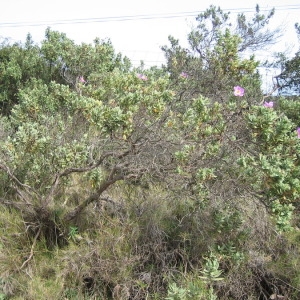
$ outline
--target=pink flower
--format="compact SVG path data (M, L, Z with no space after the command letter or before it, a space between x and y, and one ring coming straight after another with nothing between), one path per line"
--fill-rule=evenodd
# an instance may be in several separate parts
M241 97L244 96L244 90L243 88L239 86L235 86L234 89L234 95L237 96Z
M298 127L296 131L297 131L297 137L300 138L300 127Z
M80 76L79 78L79 82L83 83L87 83L86 82L83 76Z
M181 72L180 76L183 78L188 78L188 74L185 72Z
M142 74L137 74L137 77L142 80L145 81L149 80L148 79L146 75Z
M271 102L264 102L263 106L267 108L273 108L273 104L274 105L273 101L269 101Z

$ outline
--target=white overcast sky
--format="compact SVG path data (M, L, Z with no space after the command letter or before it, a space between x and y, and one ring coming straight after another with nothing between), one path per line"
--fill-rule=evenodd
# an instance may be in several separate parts
M272 51L282 51L294 44L298 47L294 24L300 21L300 0L250 0L246 1L226 0L217 1L197 0L151 0L147 1L141 0L55 0L48 1L41 0L0 0L0 37L7 37L19 41L24 41L27 33L31 33L35 42L39 42L43 39L45 30L49 24L52 29L66 33L68 37L78 43L85 42L92 42L96 37L111 39L112 43L116 50L128 56L136 65L140 60L144 60L146 65L160 65L164 58L159 46L168 44L168 34L179 39L182 45L186 46L186 36L195 21L195 16L211 4L219 6L224 10L232 10L231 16L236 16L236 12L255 10L255 5L259 4L261 8L278 8L270 25L275 27L283 24L286 30L284 36L273 50L269 50L268 55L272 54ZM52 22L66 20L90 19L92 18L102 19L102 22L92 22L51 25ZM113 20L113 18L129 16L133 20L119 21ZM23 22L29 22L36 26L16 26L12 27L7 24L19 25ZM174 17L190 11L194 16ZM138 20L135 16L141 15L151 16L150 18ZM173 17L167 18L156 18L160 13L162 17L168 15Z

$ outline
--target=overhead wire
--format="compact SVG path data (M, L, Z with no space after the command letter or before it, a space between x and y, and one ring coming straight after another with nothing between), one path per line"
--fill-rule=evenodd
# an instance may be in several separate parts
M129 15L127 16L118 16L102 17L90 18L72 19L45 21L30 22L26 21L10 22L0 22L0 27L17 27L34 26L57 25L79 24L86 23L98 23L109 22L132 21L142 20L165 19L175 18L190 17L195 17L204 12L203 9L202 11L198 11L182 12L174 13L152 14ZM283 5L281 6L275 6L275 11L281 11L298 10L300 9L300 5ZM253 12L253 8L232 8L230 9L223 9L224 12L240 13L244 13ZM273 8L269 7L260 7L260 12L268 11Z

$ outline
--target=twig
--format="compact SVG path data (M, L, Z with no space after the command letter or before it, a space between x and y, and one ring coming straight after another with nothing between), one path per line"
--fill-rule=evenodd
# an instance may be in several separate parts
M278 89L279 89L279 86L277 85L275 85L271 92L270 92L266 95L264 96L262 100L259 104L260 105L262 105L264 103L265 99L269 97Z
M276 278L282 282L295 290L299 291L300 293L300 289L297 288L291 285L283 280L279 278Z
M20 270L22 270L29 262L32 258L34 253L34 249L38 238L41 232L41 226L40 226L38 231L34 238L29 257L24 261L22 265L19 269Z
M68 168L60 173L57 174L52 185L49 193L43 202L43 206L46 207L49 203L50 202L55 191L56 190L61 178L69 175L73 173L82 173L93 170L94 169L100 166L101 164L105 159L106 158L113 155L113 152L109 152L105 154L95 163L85 167L80 167L76 168L74 167Z
M10 169L5 165L1 163L0 164L0 169L1 169L6 172L6 173L10 178L16 185L29 190L33 192L38 195L37 193L32 187L21 182L19 180L16 176L14 176ZM24 195L20 195L23 197L24 197ZM19 191L18 188L17 190Z

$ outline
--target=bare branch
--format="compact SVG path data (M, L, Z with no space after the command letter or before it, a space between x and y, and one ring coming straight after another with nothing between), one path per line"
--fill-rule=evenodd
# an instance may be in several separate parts
M34 253L34 249L38 238L41 232L41 226L40 226L37 233L36 234L34 238L29 257L24 261L22 265L19 269L19 271L23 269L29 262L32 258Z
M17 177L14 176L8 167L3 164L0 163L0 169L4 170L6 173L13 181L14 182L19 186L25 188L27 188L31 190L33 189L29 186L20 182L17 178Z
M73 173L81 173L90 171L100 166L106 158L113 155L115 153L111 152L108 152L100 157L100 159L95 163L89 166L84 167L80 168L69 168L56 175L55 179L52 185L49 193L43 202L43 207L49 206L48 205L52 198L54 193L56 190L59 184L61 176L62 177L64 177L69 175Z
M273 89L267 94L265 95L260 103L260 105L264 103L265 99L271 96L272 96L272 95L275 91L279 89L279 86L278 85L274 85Z
M102 193L106 190L113 184L118 181L124 179L124 175L119 175L115 176L111 173L109 177L112 177L109 179L104 181L95 192L86 199L74 209L67 214L65 215L64 219L67 223L73 219L85 209L91 203L99 200Z
M20 197L22 199L28 204L30 204L30 203L29 199L33 197L32 193L36 194L39 198L39 195L32 187L21 182L19 180L11 171L7 166L1 163L0 164L0 169L2 169L9 177L15 184L14 188L15 188L17 193ZM24 189L23 191L18 188L19 187Z

